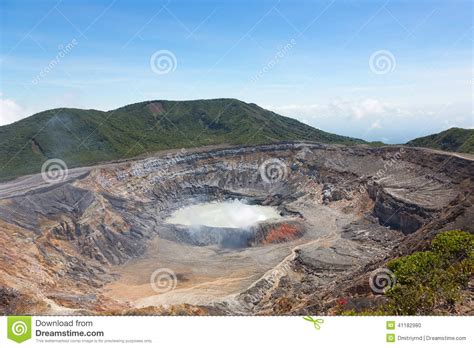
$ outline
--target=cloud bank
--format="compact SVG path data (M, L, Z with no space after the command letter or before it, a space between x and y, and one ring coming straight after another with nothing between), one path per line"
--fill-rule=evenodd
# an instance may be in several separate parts
M268 105L264 107L280 114L294 118L319 129L337 134L355 137L371 141L379 140L388 143L404 143L414 138L434 133L453 127L472 128L473 124L473 116L470 104L450 103L438 105L416 106L397 105L385 102L378 99L367 98L359 100L351 100L335 99L326 104L292 105Z

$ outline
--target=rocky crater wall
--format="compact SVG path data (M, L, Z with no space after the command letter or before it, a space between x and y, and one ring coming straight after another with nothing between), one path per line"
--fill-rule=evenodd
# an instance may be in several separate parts
M86 168L72 180L53 186L44 185L40 175L0 188L0 243L9 251L0 255L0 279L3 290L20 289L40 303L66 292L78 294L92 293L117 277L110 269L141 257L147 250L149 242L156 237L198 246L220 245L226 247L253 247L313 239L312 219L317 219L317 209L332 209L349 213L386 229L411 234L421 230L428 223L438 222L437 229L443 229L442 216L446 208L459 206L459 196L472 189L474 166L471 160L424 150L392 147L380 148L333 146L314 144L281 143L281 144L216 149L207 151L179 151L166 156ZM276 223L263 223L236 236L233 230L202 228L197 234L179 226L167 226L163 221L171 212L186 205L228 199L246 199L249 203L276 206L287 220ZM10 265L15 258L37 269L23 285L26 273ZM101 309L114 307L113 300L104 300ZM307 264L320 264L303 252L301 260L311 260ZM97 309L97 301L91 301L91 308ZM471 207L461 214L472 214Z

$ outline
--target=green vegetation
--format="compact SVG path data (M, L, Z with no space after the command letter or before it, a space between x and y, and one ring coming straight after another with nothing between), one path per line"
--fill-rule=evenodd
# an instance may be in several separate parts
M407 143L408 146L426 147L440 150L474 154L474 129L451 128L447 130L436 134L414 139Z
M418 252L390 261L387 266L396 275L397 284L386 292L389 299L388 311L398 315L416 315L431 314L435 308L442 308L448 311L454 308L455 303L460 300L461 289L466 288L474 266L474 236L466 232L456 230L442 233L433 239L430 251Z
M65 161L69 168L96 164L101 162L129 158L146 153L165 149L188 148L208 145L227 144L249 145L282 141L311 141L325 143L354 144L366 143L361 140L327 133L304 124L294 119L279 115L253 104L249 104L233 99L216 99L212 100L180 101L158 101L137 103L107 112L95 110L65 109L58 109L42 112L7 126L0 127L0 180L6 180L20 175L39 172L44 161L49 158L59 158Z
M463 231L454 230L438 234L433 240L429 251L416 252L410 255L398 258L389 262L387 266L394 274L396 278L396 284L385 292L388 302L384 306L371 310L359 311L353 310L345 310L339 305L336 309L340 315L426 315L438 313L448 313L453 311L457 303L461 300L462 290L466 288L470 278L473 274L474 264L474 235Z

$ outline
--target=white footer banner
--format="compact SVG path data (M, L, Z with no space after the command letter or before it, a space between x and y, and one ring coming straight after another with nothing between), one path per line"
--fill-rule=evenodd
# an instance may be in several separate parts
M219 347L314 347L318 344L326 344L349 347L360 347L434 346L455 347L474 346L474 321L472 316L456 317L324 317L317 316L299 317L172 317L134 316L113 317L101 316L11 316L0 318L0 347L29 347L33 346L46 347L86 346L91 347L124 347L130 344L153 347L190 347L194 346Z

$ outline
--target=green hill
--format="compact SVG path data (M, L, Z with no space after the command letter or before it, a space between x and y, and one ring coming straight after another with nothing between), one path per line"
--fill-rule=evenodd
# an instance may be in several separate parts
M432 148L440 150L465 153L474 153L474 129L452 128L436 134L423 137L417 138L408 142L407 145L411 146Z
M216 99L212 100L180 101L152 101L133 104L109 112L64 108L45 111L6 126L0 127L0 180L4 180L25 174L39 172L44 161L50 158L59 158L66 162L69 168L100 163L106 161L129 158L145 153L166 149L221 144L256 144L290 140L295 141L302 140L326 143L356 144L365 142L361 140L327 133L304 124L294 119L282 116L262 108L254 104L249 104L233 99Z

